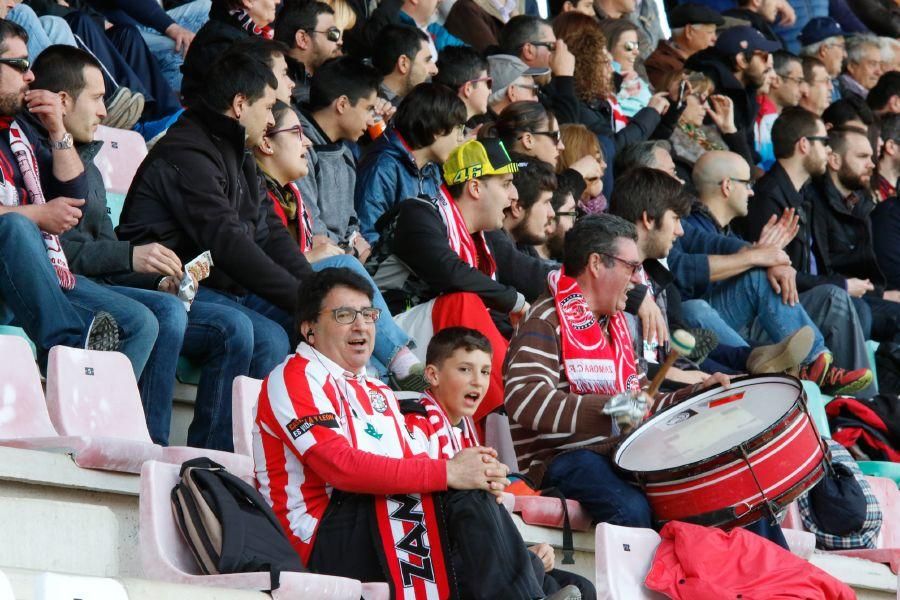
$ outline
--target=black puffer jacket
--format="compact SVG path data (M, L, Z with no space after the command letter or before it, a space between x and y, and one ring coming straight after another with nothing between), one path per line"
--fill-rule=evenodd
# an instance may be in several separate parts
M137 244L158 242L173 250L184 263L210 249L215 266L204 285L238 295L244 295L249 291L288 311L294 310L301 280L311 274L311 267L275 212L253 158L245 148L245 129L235 120L205 108L192 108L187 111L155 146L140 167L127 196L118 231L119 237Z
M209 21L201 27L190 46L188 53L181 67L183 77L181 90L183 103L187 106L192 105L196 100L210 65L226 50L235 42L251 36L249 32L241 27L235 19L229 14L224 2L213 1Z

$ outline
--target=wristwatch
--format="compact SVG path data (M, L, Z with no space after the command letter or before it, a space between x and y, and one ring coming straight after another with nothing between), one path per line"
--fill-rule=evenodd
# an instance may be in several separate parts
M66 150L74 148L74 143L73 138L71 134L66 132L60 141L51 141L52 148L56 150Z

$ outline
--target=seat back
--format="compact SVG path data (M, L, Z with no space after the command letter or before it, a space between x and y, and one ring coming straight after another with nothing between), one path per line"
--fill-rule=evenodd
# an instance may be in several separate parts
M879 536L879 548L900 548L900 492L893 480L881 477L875 477L867 476L866 478L870 485L873 493L877 498L883 517L881 532Z
M128 595L123 584L113 578L90 577L46 572L39 575L34 586L34 600L55 600L73 598L81 600L128 600Z
M493 448L498 451L499 460L508 466L511 472L515 473L520 472L509 425L508 416L504 414L492 413L487 415L485 422L485 445Z
M112 128L100 125L96 131L95 138L105 142L94 159L94 163L103 177L105 189L110 193L126 195L137 170L147 153L146 145L142 136L134 131Z
M252 433L258 399L263 381L244 376L234 378L232 399L233 403L232 412L234 453L253 457Z
M0 600L16 600L13 592L12 587L6 575L0 570Z
M179 480L179 466L155 461L145 461L141 470L139 504L139 530L141 559L143 570L147 577L170 581L187 580L191 575L201 575L199 567L177 527L173 514L171 502L171 492Z
M56 346L49 352L47 387L47 404L52 422L61 435L122 438L134 441L152 443L148 432L135 376L129 359L121 353L95 351Z
M602 523L596 527L596 586L598 599L615 600L624 600L661 599L666 597L645 587L643 582L651 566L655 551L661 540L659 534L650 529L625 527Z
M39 374L30 346L22 337L10 335L0 335L0 354L3 358L0 362L0 438L8 439L58 436L48 414Z

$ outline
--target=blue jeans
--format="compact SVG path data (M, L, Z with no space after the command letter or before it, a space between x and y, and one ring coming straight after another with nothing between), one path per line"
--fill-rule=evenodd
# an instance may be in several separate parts
M382 378L388 374L388 366L399 350L411 343L409 337L394 321L379 289L360 261L351 255L339 255L326 258L311 264L314 271L319 271L329 268L347 268L363 276L372 286L374 290L373 305L382 310L382 315L376 323L376 333L373 353L368 365Z
M21 326L36 345L39 363L45 368L48 350L54 346L84 347L87 332L92 316L73 307L65 292L60 288L56 274L47 256L47 252L40 232L33 222L19 213L11 212L0 215L0 323ZM76 288L83 283L83 278L77 277Z
M173 90L180 90L182 77L180 68L183 63L183 55L175 50L175 44L173 40L163 34L149 27L139 26L140 32L151 52L157 60L164 76ZM166 13L179 25L195 33L208 21L211 4L211 0L194 0L194 1L175 8Z
M48 16L38 17L30 5L18 4L8 12L7 19L19 25L25 29L29 37L27 45L29 57L33 62L49 45L59 44L75 46L76 41L69 26L63 18L54 16Z
M140 303L150 310L158 323L158 335L139 381L140 392L149 431L154 442L167 445L171 416L171 409L178 358L181 351L188 323L188 314L182 302L174 295L150 290L111 285L110 289L123 296ZM164 415L160 415L158 407L163 407ZM160 422L164 418L164 423Z
M591 516L593 521L598 523L603 522L623 526L652 528L652 512L645 495L638 487L632 485L621 479L615 471L609 458L588 450L574 450L557 456L550 464L542 482L542 487L555 487L568 499L577 500Z
M803 326L807 325L813 328L815 335L812 349L808 356L808 361L827 350L821 332L801 305L791 306L783 303L781 297L772 290L764 270L758 268L750 270L717 285L705 299L732 331L740 332L736 339L726 331L721 332L723 336L719 340L728 345L747 345L742 336L749 336L751 327L755 324L766 334L771 341L777 343L795 332Z
M156 342L159 330L158 324L153 312L142 303L118 293L108 286L99 284L87 278L79 277L75 289L67 293L68 300L75 306L92 313L103 311L109 312L115 319L119 327L120 351L128 357L132 364L136 379L140 380L142 373Z

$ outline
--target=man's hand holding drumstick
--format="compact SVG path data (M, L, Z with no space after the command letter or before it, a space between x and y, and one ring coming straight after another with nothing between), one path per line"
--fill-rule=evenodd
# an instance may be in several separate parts
M656 405L656 396L667 373L679 356L689 356L694 350L696 341L691 334L683 330L677 330L672 333L671 340L671 351L660 368L646 391L626 392L615 395L604 407L602 412L611 416L622 433L627 434L642 423L649 416L655 413ZM730 384L730 377L722 373L714 373L699 384L698 390L706 389L715 385L721 385L727 388Z

